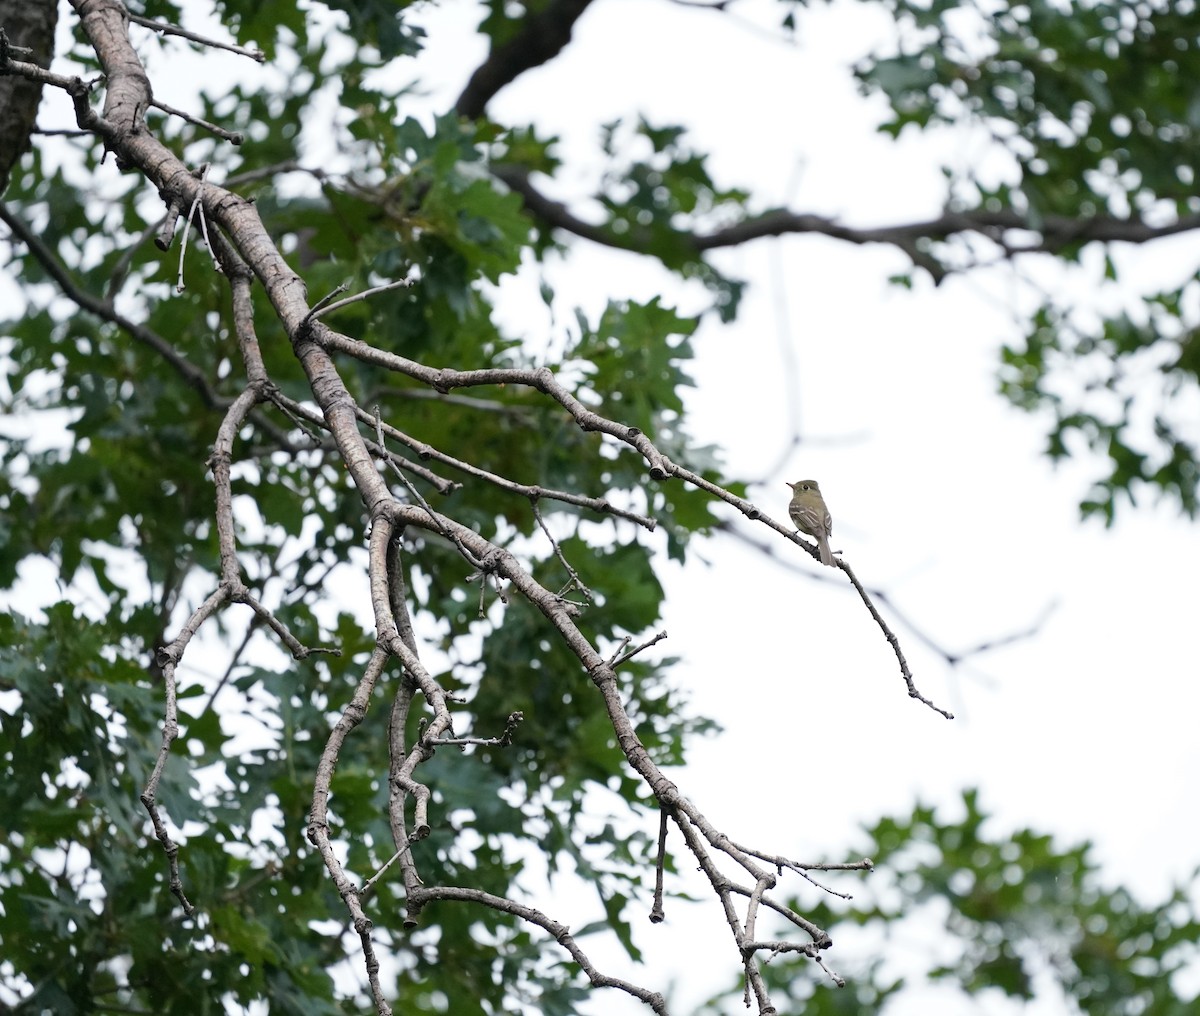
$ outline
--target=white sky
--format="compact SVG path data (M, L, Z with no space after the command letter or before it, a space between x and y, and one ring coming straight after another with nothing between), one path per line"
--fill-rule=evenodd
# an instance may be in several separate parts
M724 254L721 264L752 282L742 315L732 327L709 321L697 343L691 427L699 443L723 446L729 475L765 481L750 497L776 518L786 518L787 479L819 478L836 522L834 542L867 585L882 588L923 631L953 652L1027 627L1057 605L1038 635L951 671L902 626L896 626L921 690L959 715L950 723L907 698L890 648L847 583L796 553L802 571L834 583L792 573L726 537L698 547L687 569L670 571L663 652L685 658L675 674L701 712L725 724L724 736L695 746L676 782L725 833L769 852L832 861L863 847L856 828L886 813L906 813L916 800L953 807L964 787L977 786L1001 828L1052 832L1061 846L1092 838L1107 877L1156 900L1200 861L1195 799L1200 704L1194 643L1200 534L1165 505L1123 512L1115 530L1079 522L1076 504L1101 465L1086 460L1055 470L1043 456L1044 422L1011 409L995 392L998 348L1019 338L1013 304L1029 300L1006 269L903 293L885 280L907 266L899 252L800 236ZM886 21L858 4L802 10L799 45L783 45L720 15L664 3L604 0L587 11L563 57L502 91L488 110L500 122L536 121L585 159L599 123L644 110L655 124L686 123L721 184L751 188L767 203L843 217L855 225L894 224L937 214L943 197L937 158L980 159L976 138L907 139L900 146L872 132L881 108L858 97L846 65L888 39ZM667 926L640 934L651 963L681 955L675 935L683 923L703 938L680 971L680 1011L736 976L731 944L714 901L695 914L669 907ZM583 247L573 269L597 307L610 297L651 298L665 283L635 259ZM1118 253L1145 286L1175 284L1200 261L1200 238ZM1075 287L1085 300L1095 275L1065 273L1049 263L1038 270L1044 285ZM797 391L804 444L777 470L792 425L787 402ZM743 17L771 16L776 4L734 5ZM608 997L590 1011L616 1012Z
M820 479L835 520L834 543L868 586L882 588L925 633L953 651L1027 627L1057 605L1037 636L950 670L889 613L923 692L959 715L950 723L907 698L889 646L843 578L779 541L802 573L786 570L727 537L696 545L685 570L667 565L666 642L652 650L684 658L675 675L701 713L719 719L725 735L695 746L676 783L719 827L740 842L805 860L839 860L862 847L857 827L885 813L906 813L916 800L953 807L963 786L979 786L1000 827L1054 832L1061 846L1092 838L1108 879L1157 900L1200 861L1195 803L1200 695L1194 644L1200 533L1165 504L1123 512L1115 530L1078 522L1077 502L1101 464L1085 460L1054 470L1043 456L1044 423L1009 408L996 393L997 348L1019 337L1012 308L1029 301L1008 271L1000 270L906 293L885 284L906 262L896 251L799 236L722 254L721 264L752 283L740 319L731 327L709 321L696 343L691 429L699 444L720 443L729 476L764 480L750 497L775 518L786 518L787 479ZM643 111L657 124L684 123L722 184L753 189L765 203L836 215L858 225L899 223L938 213L942 195L938 158L980 159L978 139L954 137L897 145L871 132L882 108L857 96L846 65L886 39L886 21L869 8L842 2L802 11L798 44L776 42L735 19L659 0L597 0L561 58L504 90L488 109L499 122L535 121L564 139L564 198L583 197L595 174L598 124ZM664 297L692 310L697 296L638 259L585 244L556 276L561 307L553 323L533 297L534 278L513 281L501 301L506 327L540 342L566 324L576 303L596 313L608 299ZM657 929L633 916L650 967L636 971L608 950L596 952L604 971L663 989L663 965L679 971L678 1013L737 977L737 958L714 901L694 913L675 903ZM430 46L416 70L431 93L426 109L446 109L485 50L473 36L474 6L428 11ZM1120 256L1150 286L1167 286L1200 262L1200 238L1185 237ZM1087 294L1090 277L1044 265L1044 284ZM585 1010L594 1013L646 1012L605 991ZM536 901L557 919L578 927L596 914L563 912L562 896ZM778 470L793 424L788 402L795 399L805 441ZM749 0L734 13L766 23L776 4ZM837 947L827 960L837 970L852 960ZM830 883L852 891L855 878Z

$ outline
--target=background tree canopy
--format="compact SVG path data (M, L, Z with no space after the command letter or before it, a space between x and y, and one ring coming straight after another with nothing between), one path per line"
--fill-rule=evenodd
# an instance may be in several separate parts
M588 0L461 5L487 45L453 102L428 116L403 69L431 44L429 4L138 4L0 2L0 179L7 265L22 297L2 326L5 374L0 579L16 609L0 617L0 1008L23 1012L218 1012L267 1003L271 1012L573 1012L621 993L655 1012L673 1011L665 974L639 967L638 923L662 914L654 880L698 867L732 934L727 970L758 1012L874 1012L902 993L885 943L866 970L841 966L831 939L918 919L941 901L950 947L923 975L1025 1000L1044 988L1092 1013L1189 1012L1197 923L1191 885L1148 907L1100 880L1086 847L1062 849L1038 833L993 834L973 794L960 821L919 806L911 817L881 819L853 854L794 861L785 828L774 843L753 843L705 818L686 783L686 748L717 724L693 712L660 642L663 562L688 560L706 535L735 524L776 552L814 552L689 436L686 391L698 328L737 319L747 285L721 256L760 239L800 234L898 249L909 263L894 282L912 288L1007 263L1030 311L998 367L1002 394L1048 421L1047 455L1084 457L1097 476L1079 503L1106 522L1147 489L1189 517L1196 515L1200 258L1163 288L1087 305L1037 284L1036 265L1050 259L1078 264L1101 295L1118 289L1123 245L1161 245L1200 226L1199 15L1191 3L878 3L896 25L890 49L864 55L853 72L890 136L959 131L987 155L946 161L941 214L871 223L765 202L748 181L719 182L684 126L636 115L595 126L590 195L533 108L522 123L491 118L494 97L522 76L571 57L570 40L588 29ZM547 309L583 245L617 249L684 282L691 302L610 292L600 313L579 309L546 332L514 331L496 310L509 287L531 279ZM585 924L526 902L541 873L575 875L597 895L605 919ZM840 566L894 647L914 709L945 707L914 682L901 645L844 558ZM762 28L800 39L814 7L786 1L753 8ZM737 18L740 4L675 4L681 38L692 18ZM804 878L875 902L790 898ZM182 66L207 68L183 110L171 104ZM214 39L175 31L215 16ZM594 960L599 940L617 943L620 962Z

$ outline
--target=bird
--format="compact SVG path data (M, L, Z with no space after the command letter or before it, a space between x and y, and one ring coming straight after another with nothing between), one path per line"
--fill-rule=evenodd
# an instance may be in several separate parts
M817 484L816 480L803 480L787 484L794 492L789 507L789 516L800 532L815 538L818 542L822 564L833 567L837 567L827 540L832 534L832 518Z

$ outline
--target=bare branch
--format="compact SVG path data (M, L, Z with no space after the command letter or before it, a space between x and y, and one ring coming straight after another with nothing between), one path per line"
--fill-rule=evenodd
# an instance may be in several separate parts
M665 808L659 808L659 826L655 864L655 885L652 907L649 916L650 923L659 924L665 919L665 912L663 903L664 895L664 877L666 844L669 825L669 817Z
M313 309L311 313L311 320L315 320L355 303L366 300L377 294L401 288L409 288L414 283L409 279L403 279L374 287L350 297L331 303L320 301Z
M578 590L588 601L594 601L594 595L582 580L563 554L558 542L551 533L543 518L536 499L532 499L531 506L535 520L549 541L556 556L568 574L569 582L556 594L561 597L573 588Z
M210 166L206 162L201 168L198 178L200 186L193 199L186 218L182 237L178 271L177 292L181 293L185 290L184 277L184 262L187 246L187 240L193 217L198 214L203 236L207 247L212 251L212 246L208 236L207 223L202 202L203 192Z
M233 44L209 39L175 25L146 18L130 12L128 17L131 22L150 29L161 35L173 35L212 48L224 50L247 57L259 63L264 63L266 59L264 52L244 48Z
M119 4L79 1L83 24L107 75L103 117L76 106L80 125L97 132L123 164L141 169L169 206L194 206L214 228L209 245L223 270L232 271L237 327L248 378L246 388L228 408L212 454L221 584L163 655L170 676L166 726L156 781L176 732L174 666L197 627L220 606L231 601L248 603L297 656L308 653L241 583L234 537L230 475L233 443L249 412L264 399L289 408L300 422L327 431L370 519L368 575L377 646L326 742L316 774L308 830L342 898L361 941L376 1012L389 1014L361 894L335 854L328 805L340 752L365 713L391 658L403 667L389 719L389 819L396 853L363 888L367 890L392 863L399 867L407 900L407 925L415 922L424 906L437 900L474 902L526 920L552 933L597 986L615 986L664 1014L667 1006L659 994L598 972L564 927L532 908L479 890L424 885L409 845L431 833L433 796L416 771L441 744L482 743L454 735L451 697L420 659L403 583L402 534L407 526L446 536L485 579L505 580L543 616L593 684L625 759L658 801L664 822L674 821L719 900L744 965L748 988L762 1013L775 1012L759 964L763 944L754 931L762 907L784 916L810 940L782 947L815 957L831 944L826 932L773 897L777 873L715 828L660 768L637 735L614 669L660 637L605 660L577 625L578 607L541 585L515 555L459 521L435 510L402 473L412 503L395 498L373 456L391 435L376 412L374 446L362 433L363 416L330 355L336 351L412 378L438 392L490 384L521 384L560 405L582 431L599 433L631 447L644 461L651 481L680 478L797 542L798 538L742 498L667 458L645 433L590 410L547 369L487 368L467 371L433 368L332 332L308 305L305 287L267 233L253 203L210 181L201 181L141 123L150 98L148 80L128 40ZM305 373L319 413L284 401L268 380L252 330L248 296L250 274L261 283ZM480 77L470 102L479 103L529 62L528 53L503 65L497 53L489 83ZM570 25L586 5L580 0L556 0L543 9ZM418 693L428 709L411 744L405 738L410 709ZM538 52L553 55L566 39L551 35ZM409 796L413 804L411 834L404 815ZM721 866L737 866L740 880L728 878ZM153 818L154 783L144 796ZM744 896L748 902L741 917L735 905ZM517 723L512 713L504 737Z
M756 864L755 858L713 827L700 811L686 799L651 759L634 730L620 694L612 665L601 657L575 625L573 614L559 597L537 583L512 554L450 518L416 506L391 501L380 503L380 512L395 525L411 525L440 532L452 531L475 557L491 562L492 570L506 578L556 628L600 692L618 742L629 764L639 773L660 803L684 833L685 840L723 905L727 919L745 959L747 975L762 1012L771 1012L769 997L752 952L745 952L744 945L753 938L753 912L748 910L749 931L738 918L731 901L734 893L751 897L754 911L760 903L786 915L792 923L808 932L816 949L828 948L831 940L823 930L771 898L767 893L777 883L774 874ZM732 882L718 868L714 853L724 854L742 868L755 882L751 889ZM435 890L409 891L410 920L414 920L425 895Z
M513 736L517 728L524 719L524 714L519 711L515 711L507 717L504 731L500 736L488 738L478 737L449 737L429 740L431 744L438 745L465 746L506 747L511 746Z
M474 903L516 916L547 931L571 956L588 977L594 987L613 987L625 992L648 1005L653 1012L666 1016L669 1012L665 998L659 992L653 992L618 978L600 973L576 942L568 927L550 918L539 910L477 889L449 886L419 887L410 894L410 913L415 913L432 901L450 901Z
M915 685L914 679L904 654L900 646L898 638L887 624L874 604L866 590L844 558L837 558L837 564L847 575L865 605L891 646L896 657L910 697L919 701L949 720L954 719L954 714L938 706L919 692Z
M215 408L225 408L229 403L211 388L206 373L189 362L167 341L148 328L134 322L116 310L111 301L101 299L83 290L46 244L1 201L0 218L26 247L58 285L61 291L81 309L116 324L136 341L150 349L172 367L201 398L206 405Z
M959 234L976 233L1001 246L1009 258L1028 253L1057 253L1069 246L1089 242L1140 244L1200 228L1200 215L1186 216L1157 225L1135 216L1125 217L1095 216L1086 220L1048 214L1035 223L1014 210L973 209L949 211L930 219L887 226L854 227L825 216L775 208L709 233L676 232L675 239L698 255L717 249L742 245L761 238L814 233L857 245L880 244L895 246L939 281L947 270L920 247L919 240L945 240ZM549 225L605 246L644 253L653 247L650 232L633 229L621 234L579 218L564 204L547 197L534 184L529 170L512 164L493 165L493 174L522 197L528 210ZM1036 238L1024 243L1009 238L1014 233Z
M1056 605L1052 602L1043 607L1037 620L1026 628L989 639L974 647L964 650L950 650L920 628L903 613L886 591L870 587L867 591L870 598L887 606L909 630L917 640L924 644L953 667L965 662L974 656L1011 643L1031 638L1037 635ZM758 540L729 521L723 521L715 527L718 532L722 532L750 546L776 562L795 571L802 570L776 552L774 544ZM805 572L806 576L816 581L828 582L834 580L821 573Z
M591 0L552 0L539 9L529 8L516 34L502 45L493 49L484 63L476 69L456 103L456 111L462 117L476 119L483 115L488 102L502 88L524 72L547 62L555 57L570 40L575 23L589 4Z
M331 731L317 768L312 806L308 824L308 838L318 850L348 911L363 948L369 983L378 1016L391 1016L392 1010L388 1003L378 976L379 965L371 938L372 923L363 910L359 892L344 870L333 849L328 818L328 800L333 776L341 748L347 736L364 719L372 691L388 660L390 654L382 647L377 647L365 669L352 699Z
M618 651L608 662L614 669L622 665L639 653L668 637L668 633L663 630L623 654ZM630 640L626 639L625 644Z
M169 115L174 116L194 125L199 126L213 134L213 135L238 147L245 142L245 136L240 132L231 132L217 125L188 113L170 106L158 100L152 99L150 105Z

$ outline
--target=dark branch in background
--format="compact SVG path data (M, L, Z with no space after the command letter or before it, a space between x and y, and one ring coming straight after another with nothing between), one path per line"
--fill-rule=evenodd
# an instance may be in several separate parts
M773 209L709 233L676 232L675 239L699 255L714 249L740 245L759 238L799 234L817 234L859 245L884 244L899 248L916 266L924 269L939 283L952 271L924 247L929 242L943 241L960 234L976 233L995 243L1007 258L1030 253L1058 253L1070 246L1090 242L1123 242L1139 244L1200 228L1200 215L1193 215L1168 224L1153 225L1137 217L1120 218L1103 216L1081 219L1058 215L1043 216L1035 224L1018 210L948 210L933 219L887 226L853 227L822 215ZM472 76L455 105L459 115L472 120L483 117L489 99L518 76L553 59L569 43L574 24L590 0L553 0L542 10L524 19L514 35L493 50ZM535 186L527 169L515 164L495 164L491 172L522 197L529 212L552 227L612 248L641 252L651 250L655 239L649 231L635 228L619 233L577 217L565 204L548 197ZM1013 241L1012 233L1029 234L1028 242ZM723 11L725 3L713 3L710 8Z
M230 400L217 395L209 385L207 374L183 357L172 344L154 332L119 313L110 299L101 299L83 290L40 237L0 201L0 218L11 230L13 237L20 240L44 269L58 284L62 292L81 309L119 326L136 341L150 349L172 367L191 388L196 391L207 407L226 409Z
M575 216L565 204L547 197L533 185L529 171L523 167L510 164L496 164L491 167L493 175L522 197L528 211L550 226L605 246L636 252L644 252L650 238L646 232L635 228L619 235L605 226L589 223Z
M932 219L890 226L852 227L825 216L774 209L710 233L677 232L676 238L699 256L707 251L744 244L757 239L795 234L816 234L858 245L881 244L895 246L939 282L950 270L920 246L922 241L943 241L959 234L976 233L995 243L1010 257L1032 253L1057 253L1070 246L1088 242L1123 242L1140 244L1200 228L1200 215L1189 216L1168 224L1152 225L1138 218L1095 217L1083 220L1053 215L1044 216L1036 227L1015 210L988 211L984 210L948 211ZM579 218L563 203L547 197L535 186L527 169L512 164L494 164L492 174L521 196L529 212L551 227L615 249L645 252L654 240L648 231L635 228L621 234ZM1010 233L1028 233L1032 239L1027 243L1014 242Z
M864 590L869 596L885 605L918 640L939 656L951 667L966 663L972 657L1016 642L1035 637L1056 605L1052 602L1042 609L1040 617L1026 629L995 637L966 650L954 651L946 648L925 632L901 612L886 591L873 588ZM723 520L713 529L724 533L752 547L774 561L798 573L802 571L795 563L781 556L773 544L757 539L729 520ZM818 581L831 581L823 572L813 573L804 571L807 576Z
M798 233L818 233L857 244L880 243L891 244L910 254L919 239L943 240L960 233L976 232L1003 246L1013 254L1032 253L1055 253L1069 245L1092 241L1141 243L1200 228L1200 215L1190 216L1162 226L1153 226L1140 219L1103 217L1079 219L1053 215L1044 216L1037 227L1032 226L1027 218L1013 210L990 211L982 210L947 211L935 218L915 223L865 228L849 227L823 216L796 213L781 209L771 211L706 235L694 234L688 237L698 251L742 244L757 238ZM1004 236L1012 230L1040 234L1042 240L1023 245L1007 243Z
M541 9L523 19L513 36L491 51L486 61L475 70L456 103L458 115L474 120L482 116L488 103L495 94L521 74L554 58L570 42L573 26L592 0L552 0Z
M207 374L192 363L161 335L118 312L113 301L115 290L102 299L82 289L70 272L35 232L0 200L0 218L10 229L13 237L25 244L31 254L58 285L62 293L82 310L118 326L134 340L152 351L180 375L184 382L196 392L204 405L211 409L227 410L233 400L218 393L210 386ZM286 434L260 413L254 411L255 424L283 448L289 445ZM223 241L218 235L213 242L219 246Z

